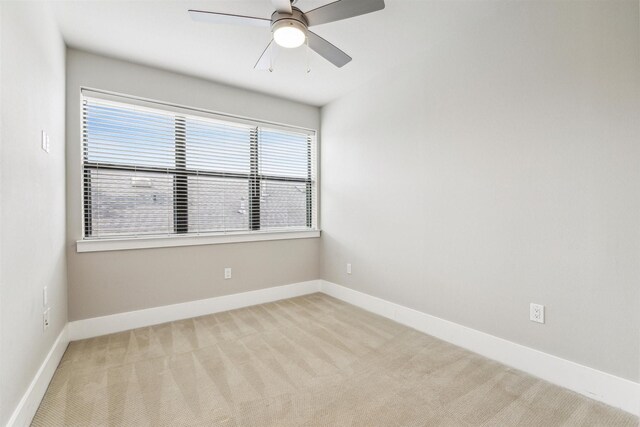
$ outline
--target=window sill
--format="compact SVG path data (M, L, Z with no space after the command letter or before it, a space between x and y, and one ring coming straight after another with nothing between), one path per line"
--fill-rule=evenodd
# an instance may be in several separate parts
M90 252L125 250L204 245L249 242L314 238L320 237L320 230L302 230L300 231L262 232L248 233L231 233L215 235L202 235L124 238L112 239L78 240L76 244L77 253Z

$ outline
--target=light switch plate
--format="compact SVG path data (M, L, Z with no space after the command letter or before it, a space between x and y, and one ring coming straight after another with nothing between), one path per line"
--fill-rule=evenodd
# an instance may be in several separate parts
M42 150L48 153L50 152L50 142L49 135L45 132L47 131L42 130L41 135L41 146Z

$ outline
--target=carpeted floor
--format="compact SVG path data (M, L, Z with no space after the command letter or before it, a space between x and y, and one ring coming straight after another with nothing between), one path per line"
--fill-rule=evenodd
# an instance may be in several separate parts
M476 426L638 426L638 418L553 385L439 340L321 294L307 296L70 343L33 422L34 426L345 426Z

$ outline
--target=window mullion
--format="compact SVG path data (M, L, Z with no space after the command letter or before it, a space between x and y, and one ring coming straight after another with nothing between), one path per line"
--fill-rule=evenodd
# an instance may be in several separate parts
M186 173L186 121L184 117L176 116L175 119L175 166L176 172L174 176L174 232L178 234L183 234L188 233L189 226L188 219L188 177Z
M91 171L85 168L84 167L83 176L84 205L84 236L88 237L92 236L92 220L93 210L91 193L92 189L91 184Z
M308 228L313 228L313 185L312 178L313 180L312 159L312 141L311 137L307 137L307 170L306 193L306 224Z
M258 128L253 128L250 133L250 167L249 190L249 230L260 230L260 202L261 194L259 170L259 155L258 132Z
M92 222L93 210L91 192L92 192L91 181L91 171L84 166L83 167L83 192L84 190L83 199L84 207L83 211L84 231L84 237L91 237L93 231ZM83 164L88 163L88 137L86 128L83 124L82 134L83 154ZM87 103L85 100L82 104L84 109Z

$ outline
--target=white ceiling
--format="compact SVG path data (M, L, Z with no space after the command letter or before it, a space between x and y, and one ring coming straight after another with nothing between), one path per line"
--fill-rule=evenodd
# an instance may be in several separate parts
M386 0L386 8L382 11L311 28L317 33L353 56L353 61L340 70L314 53L309 54L311 73L306 73L307 56L304 48L291 50L281 49L273 72L253 70L254 64L271 38L270 30L264 28L209 24L192 21L187 12L189 8L269 18L273 10L269 0L211 0L207 1L177 0L149 1L74 0L53 2L54 12L65 41L71 47L165 69L320 106L337 98L379 74L428 52L430 47L463 30L471 22L480 18L479 2L412 0ZM333 0L299 0L297 6L305 12Z

